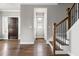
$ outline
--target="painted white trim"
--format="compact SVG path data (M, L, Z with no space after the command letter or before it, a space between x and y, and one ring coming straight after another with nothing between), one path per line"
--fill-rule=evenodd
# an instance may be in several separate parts
M52 37L48 38L48 41L53 41L53 37L51 36Z
M76 56L74 54L68 53L70 56Z
M23 3L20 5L58 5L58 3Z
M4 38L0 38L0 40L7 40L8 42L8 39ZM9 40L13 40L15 39L11 39ZM19 38L18 40L20 40Z
M77 20L79 15L78 12L78 10L79 6L77 2Z
M34 8L34 38L36 38L36 12L43 12L45 13L44 18L44 37L46 41L47 39L47 8ZM40 11L40 10L41 10L42 11Z
M2 33L3 39L8 39L8 17L4 16L2 16Z
M9 40L5 38L0 38L0 39L5 40Z
M50 46L52 52L53 54L53 48L52 44L48 41L46 39L47 44Z
M6 18L6 20L8 20L8 17L18 17L18 39L20 39L20 25L22 24L20 23L20 16L3 16L3 18ZM8 31L7 31L7 37L5 39L8 39ZM3 21L2 21L2 27L3 27ZM7 27L9 27L7 26ZM7 29L7 30L9 30ZM3 31L2 32L3 32ZM3 39L4 39L4 38Z
M46 9L44 11L45 15L44 18L45 16L44 21L44 37L46 41L47 39L47 8L43 8Z
M20 12L20 10L0 10L0 11L5 12Z
M20 44L34 44L34 42L20 42Z
M8 40L6 38L0 38L1 39L5 39Z

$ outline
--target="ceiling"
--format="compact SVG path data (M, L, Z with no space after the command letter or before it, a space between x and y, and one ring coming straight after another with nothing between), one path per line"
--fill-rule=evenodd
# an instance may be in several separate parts
M20 10L20 4L16 3L0 3L0 9L1 11L8 10Z
M43 4L39 3L40 4L35 3L29 4L31 3L0 3L0 11L4 11L11 10L16 10L14 11L20 10L20 6L21 4L24 5L57 5L57 3L48 3L50 4L46 3L41 3Z

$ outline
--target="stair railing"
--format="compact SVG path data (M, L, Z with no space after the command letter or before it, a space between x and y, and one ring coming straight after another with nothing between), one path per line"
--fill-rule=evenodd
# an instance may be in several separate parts
M58 23L59 24L54 23L54 30L53 43L53 55L57 54L56 53L56 45L60 47L61 48L63 47L60 45L62 44L65 45L65 44L69 44L69 42L67 40L67 34L66 33L77 20L79 16L78 15L79 11L77 10L79 10L78 6L79 4L74 3L72 7L67 9L67 12L68 16L63 20ZM57 40L58 41L61 43L61 44L58 44Z

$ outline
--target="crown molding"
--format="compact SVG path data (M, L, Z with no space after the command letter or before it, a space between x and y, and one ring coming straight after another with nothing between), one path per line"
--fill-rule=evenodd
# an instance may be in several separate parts
M0 10L2 12L20 12L20 10Z
M21 5L58 5L58 3L21 3Z

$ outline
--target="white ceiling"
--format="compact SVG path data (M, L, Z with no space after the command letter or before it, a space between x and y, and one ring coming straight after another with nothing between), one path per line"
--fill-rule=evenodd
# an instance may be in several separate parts
M20 6L21 4L24 5L22 4L27 5L57 5L57 3L49 3L51 4L44 3L40 4L42 3L36 4L38 3L31 3L33 4L27 3L0 3L0 11L2 11L13 10L17 11L18 9L20 12Z
M0 3L0 9L1 11L6 10L20 10L20 4L16 3Z

